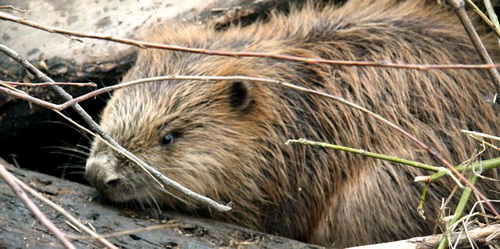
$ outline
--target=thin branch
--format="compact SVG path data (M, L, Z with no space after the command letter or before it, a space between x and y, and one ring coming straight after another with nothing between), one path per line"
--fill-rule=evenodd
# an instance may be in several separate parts
M472 131L461 130L461 132L466 133L468 136L477 141L481 144L488 147L498 151L500 151L500 147L490 142L485 141L485 138L491 139L495 140L500 141L500 137L494 136L491 135L478 132Z
M472 135L480 137L487 138L495 140L500 141L500 137L491 135L489 134L482 133L474 131L462 130L461 131L461 132L470 135Z
M2 5L1 7L0 5L0 10L12 10L17 11L23 13L27 11L25 10L23 10L15 7L11 5Z
M356 104L350 102L342 98L300 86L295 85L291 83L277 80L262 78L242 76L177 76L171 75L169 76L163 76L147 78L126 82L115 85L102 88L70 100L60 105L55 104L32 97L22 92L18 92L0 87L0 91L2 91L13 96L32 102L51 109L60 111L65 109L87 99L89 99L101 94L126 87L139 84L148 83L159 81L172 80L199 80L204 81L229 80L238 80L260 82L278 84L295 90L314 94L329 98L340 102L362 111L367 112L371 115L376 115L368 110Z
M372 116L399 131L421 146L428 148L425 144L410 134L388 120L375 113L371 112L370 110L348 101L343 98L322 92L278 80L241 76L160 76L158 77L154 77L141 79L123 83L112 86L102 88L76 98L75 98L60 105L56 105L48 102L31 97L28 98L25 94L10 92L12 94L23 98L29 101L32 101L37 104L43 104L55 110L62 110L77 103L86 99L92 98L100 94L122 88L138 84L156 82L154 81L177 80L202 80L206 81L221 80L237 80L261 82L278 84L296 90L318 95L329 98L364 112ZM9 92L9 89L4 89L0 88L0 91Z
M500 158L495 158L487 160L475 163L471 168L470 166L470 170L476 171L483 170L489 170L495 168L499 168L500 166ZM429 177L428 181L434 181L446 175L446 172L438 172L428 177ZM459 165L461 166L454 167L454 169L460 172L464 172L464 171L469 168L465 165Z
M59 82L51 83L53 82L33 83L26 83L7 81L1 81L0 79L0 84L4 84L14 86L18 86L37 87L44 87L54 85L65 85L69 86L86 87L97 87L97 84L92 82L84 83L64 82Z
M70 118L59 111L55 110L53 111L74 125L78 128L84 131L98 139L104 143L112 149L118 153L121 153L120 149L115 147L109 142L100 136L86 128L76 122ZM162 183L150 173L140 165L138 166L145 171L159 186L163 187ZM133 158L132 158L127 155L122 155L126 158L132 161L133 161Z
M482 212L482 204L484 204L484 201L480 200L478 201L476 201L470 210L469 214L466 216L467 218L466 222L470 222L468 221L473 218L479 212L475 211L477 207L478 208L479 208L483 214L480 215L485 216L484 213L486 212ZM500 204L500 200L491 200L491 202L498 204ZM486 216L488 218L494 218L496 217Z
M46 227L61 243L64 247L68 249L72 249L76 248L65 236L37 207L27 195L19 185L16 181L14 176L9 172L5 168L1 163L0 166L0 175L9 186L12 190L30 211L38 221Z
M487 142L483 139L475 136L474 135L470 135L468 136L475 140L486 146L488 146L488 147L493 149L496 150L500 151L500 147L498 147L494 145L491 143Z
M451 174L451 171L446 168L435 166L400 158L371 152L360 149L356 149L344 146L330 144L323 142L317 142L304 139L290 139L285 144L295 143L309 145L318 146L331 149L340 150L361 155L364 156L411 166L417 168L436 172L438 172L430 176L417 176L415 179L416 182L431 182L439 179L447 175L453 178L459 187L463 188L460 182L457 182L458 179ZM470 166L464 165L456 166L455 169L460 173L473 171L485 171L500 167L500 158L495 158L475 163Z
M101 129L99 125L93 120L79 104L72 105L72 107L90 127L94 131L107 141L112 145L119 149L121 154L131 158L133 162L134 162L151 175L165 184L177 190L181 193L198 201L206 204L222 212L231 210L231 207L218 203L211 199L196 193L176 182L166 177L154 168L118 144L114 139ZM39 70L17 53L11 49L1 44L0 45L0 52L2 52L20 64L41 81L45 82L56 83L53 80ZM67 101L70 101L74 98L59 86L53 84L51 87Z
M351 247L347 249L369 249L390 248L421 249L435 249L438 245L443 234L439 234L437 235L433 235L422 237L417 237L409 239L385 243L361 246L357 247ZM451 241L455 241L459 245L466 245L470 242L469 238L478 243L485 245L493 245L497 244L500 240L498 237L488 240L488 236L494 234L500 230L500 224L496 224L483 227L477 228L469 230L466 235L462 232L458 232L454 233L449 236Z
M495 28L494 29L496 32L498 37L500 37L499 32L500 34L500 26L499 22L498 17L495 12L493 5L492 5L490 0L484 0L483 2L489 16L490 21L491 21Z
M497 37L500 37L500 30L498 27L498 25L495 25L477 6L472 0L466 0L468 5L471 6L475 13L479 15L484 22L496 33ZM485 1L485 6L487 6L486 2L488 1ZM489 14L491 14L490 12ZM491 6L491 3L490 4Z
M475 29L466 12L465 8L465 4L463 0L448 0L448 1L455 11L464 28L468 34L470 39L484 63L488 64L492 64L493 62L486 49ZM495 86L497 93L500 92L500 74L496 68L489 68L488 72Z
M312 141L305 139L290 139L284 144L288 145L293 143L316 146L332 149L344 151L364 156L378 159L386 161L393 162L400 164L408 165L413 167L431 171L439 172L446 168L444 168L417 162L400 158L386 155L367 151L360 149L356 149L348 147L321 142Z
M60 106L47 101L42 100L38 98L31 96L28 94L18 89L12 89L0 86L0 92L2 92L14 97L42 106L53 110L59 110Z
M320 58L310 58L281 54L238 51L225 51L211 50L200 48L192 48L174 45L169 45L157 43L147 42L123 38L100 34L78 32L40 24L36 22L28 20L9 14L0 12L0 19L13 22L52 33L56 33L76 37L96 39L100 40L111 41L134 46L141 48L152 48L179 51L211 55L238 57L254 57L269 58L283 60L295 61L314 64L317 63L350 66L371 66L393 68L423 70L424 71L434 69L490 69L500 67L500 64L493 63L472 65L473 64L450 64L446 65L438 64L399 64L390 62L382 61L375 62L371 61L351 61L331 60Z
M92 230L83 224L76 218L69 213L67 211L39 193L20 180L15 177L16 182L26 191L52 208L67 218L71 222L77 226L78 228L82 230L88 234L93 238L97 240L104 246L110 249L118 249L117 247L103 237ZM67 235L65 236L71 239L71 236Z
M145 227L141 227L139 228L126 230L118 232L111 233L105 234L100 234L98 238L94 237L84 236L71 235L67 235L67 237L72 239L79 240L91 240L115 237L126 235L135 234L142 232L151 231L170 228L175 228L179 227L179 224L172 223L168 223L166 224L154 225Z

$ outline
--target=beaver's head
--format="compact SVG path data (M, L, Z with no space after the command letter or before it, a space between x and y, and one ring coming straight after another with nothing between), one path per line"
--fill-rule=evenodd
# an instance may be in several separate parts
M158 83L151 83L117 91L102 114L101 126L107 132L122 146L167 176L202 194L219 195L216 189L224 186L227 181L238 176L248 162L241 160L241 153L252 153L247 149L257 138L258 128L252 114L255 105L249 83L239 81L233 82L221 82L169 81ZM138 200L157 199L165 194L158 188L158 184L138 166L111 149L100 140L95 140L86 167L86 176L93 185L111 200L120 202L134 199ZM246 159L258 156L246 154Z
M272 157L263 155L276 154L269 151L269 140L278 136L272 133L277 126L287 126L281 121L273 121L278 115L279 96L272 92L275 87L264 86L260 83L236 80L214 81L197 81L170 80L133 86L116 91L102 114L100 126L125 148L170 178L199 193L220 201L228 202L235 200L234 187L259 196L260 189L258 182L251 180L263 177L251 177L265 173L262 165L270 165L269 161ZM162 189L156 181L137 165L115 151L97 138L93 143L86 166L86 178L105 196L115 202L137 201L162 203L171 206L176 206L179 201L167 193L171 189ZM208 75L256 75L250 71L257 68L234 58L231 63L224 57L211 57L210 63L204 62L197 65L197 69L205 67L204 72ZM140 63L129 73L126 79L133 79L145 76ZM280 144L284 147L285 138L280 137Z

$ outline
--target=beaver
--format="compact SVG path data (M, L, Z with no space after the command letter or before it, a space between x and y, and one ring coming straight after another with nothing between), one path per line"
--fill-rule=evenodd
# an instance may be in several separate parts
M120 144L170 178L201 194L223 203L234 203L233 211L226 213L214 212L169 189L162 189L137 166L112 150L98 139L93 142L86 168L86 178L106 197L113 201L147 203L194 214L201 213L210 217L250 228L315 244L342 247L381 242L430 234L438 219L438 210L442 199L447 197L456 184L445 179L431 186L425 204L427 220L423 220L416 211L423 185L413 182L416 176L430 174L419 169L333 150L301 145L284 145L289 138L303 138L347 146L433 164L431 157L407 138L362 112L334 101L274 84L267 84L241 80L205 81L166 80L161 82L138 85L115 91L103 112L100 124ZM460 135L460 129L467 129L496 135L500 133L500 117L497 107L484 99L495 90L485 70L431 70L427 71L374 67L355 67L279 60L268 58L226 57L161 50L141 50L134 67L126 74L123 81L162 75L249 76L280 80L345 98L382 115L433 147L455 165L471 157L478 144ZM286 14L274 13L269 19L243 27L235 25L222 31L197 25L184 25L156 28L148 40L154 42L225 51L267 52L312 58L323 58L335 60L387 61L399 63L439 64L480 63L478 56L458 20L449 9L417 1L382 0L378 1L351 0L341 5L316 6L312 4L295 8ZM490 188L499 189L495 182L483 181L482 190L491 197ZM490 151L482 154L484 158L497 157L499 153Z

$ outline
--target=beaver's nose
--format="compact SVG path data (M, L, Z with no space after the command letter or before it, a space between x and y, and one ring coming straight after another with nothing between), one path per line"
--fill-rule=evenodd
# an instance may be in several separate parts
M85 178L95 187L100 190L107 190L115 188L119 186L123 182L120 178L115 169L116 164L114 160L107 155L99 154L101 155L92 156L88 159L86 165Z
M120 185L121 181L118 177L114 176L108 179L104 182L104 187L107 188L115 188Z

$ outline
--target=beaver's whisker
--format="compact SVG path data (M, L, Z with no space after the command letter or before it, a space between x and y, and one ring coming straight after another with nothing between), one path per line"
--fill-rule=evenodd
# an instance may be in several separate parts
M66 147L56 146L48 146L43 148L56 149L58 150L52 151L49 153L54 154L65 155L74 158L84 161L85 161L88 156L88 152L80 150L81 149L75 148Z
M85 172L84 170L80 171L76 171L66 172L65 171L64 176L70 176L74 175L79 176L84 176Z
M160 214L162 213L161 208L157 201L156 200L155 195L152 193L153 192L148 190L148 193L149 197L148 201L152 207L157 208L155 209L159 212L157 213Z

